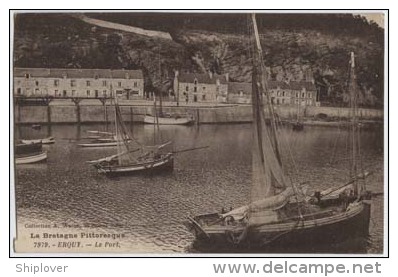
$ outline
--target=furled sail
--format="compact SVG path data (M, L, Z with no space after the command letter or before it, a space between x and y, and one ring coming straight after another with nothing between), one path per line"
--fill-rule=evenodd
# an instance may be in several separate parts
M252 96L253 118L253 177L251 197L253 202L262 199L275 195L284 190L288 185L288 180L285 176L282 167L279 155L277 132L274 124L275 120L271 100L269 94L267 82L260 41L255 18L255 15L252 15L253 26L256 43L252 43L256 46L253 59ZM265 119L264 103L266 104L269 117L271 120L271 126L267 126Z
M132 162L136 162L136 158L131 154L139 149L142 151L142 145L137 142L131 135L124 123L121 111L119 106L117 102L117 96L115 96L115 135L117 143L117 153L120 154L116 156L118 161L118 165L124 165L129 164Z
M265 76L263 58L255 18L253 14L252 20L257 49L252 52L256 54L253 58L252 97L253 119L253 135L252 158L252 176L251 201L248 205L237 208L223 215L223 217L231 216L236 220L249 219L249 225L263 224L277 221L278 216L277 210L283 207L295 193L283 171L278 148L275 125L273 123L269 128L266 124L264 106L264 102L268 107L269 117L271 117L271 122L275 122L274 114L272 110L270 98L267 89L267 82Z

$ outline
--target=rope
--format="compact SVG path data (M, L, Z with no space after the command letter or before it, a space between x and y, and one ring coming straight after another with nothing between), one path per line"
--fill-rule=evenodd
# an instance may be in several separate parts
M263 241L263 246L268 245L281 237L285 235L294 231L298 226L301 221L302 223L302 227L304 224L304 220L300 217L295 224L291 229L279 234L275 236L271 239L267 241Z

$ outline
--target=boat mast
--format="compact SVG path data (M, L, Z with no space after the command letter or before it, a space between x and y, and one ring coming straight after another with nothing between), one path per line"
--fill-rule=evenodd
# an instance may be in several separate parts
M280 166L282 166L281 158L278 146L278 143L276 135L277 130L276 125L276 119L275 112L272 105L271 98L268 87L268 83L266 73L265 66L263 58L262 49L257 26L256 17L254 13L251 15L254 32L254 34L256 45L256 50L253 52L257 52L257 56L256 58L258 64L256 66L260 68L261 91L261 95L258 100L261 108L260 112L264 113L263 106L263 100L262 95L265 95L266 97L268 111L271 118L271 130L272 142L274 150ZM253 63L257 62L254 59Z
M161 45L159 45L158 54L158 62L160 78L159 93L159 116L162 116L163 112L162 111L162 76L163 78L162 74L161 59L160 53Z
M297 100L298 104L297 102L298 105L297 106L297 123L299 123L300 111L301 99L300 97L301 95L299 91L298 96L299 96Z
M357 130L358 126L357 119L357 90L356 85L355 62L355 57L354 52L351 52L350 67L350 101L352 117L351 136L352 149L351 174L355 181L355 187L354 185L355 191L358 195L358 188L359 190L358 184L357 177L357 158L356 160L357 152Z
M121 149L120 142L122 139L122 138L119 133L118 122L118 117L117 108L118 110L117 104L118 106L117 98L117 94L113 90L112 84L110 84L111 95L113 94L114 101L115 117L115 136L117 145L118 155L120 152L120 147ZM122 164L122 160L121 156L118 156L118 164L120 165Z

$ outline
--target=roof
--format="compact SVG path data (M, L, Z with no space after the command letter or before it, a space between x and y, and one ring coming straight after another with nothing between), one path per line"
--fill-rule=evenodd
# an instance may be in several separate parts
M302 88L304 88L308 91L316 91L316 87L315 86L312 82L300 81L290 81L289 83L278 81L270 81L269 79L268 83L269 89L277 89L278 87L281 89L302 90ZM228 92L231 93L240 93L241 90L244 94L251 94L252 90L252 84L250 83L228 82Z
M107 78L124 79L128 76L127 78L132 79L143 79L143 75L141 70L129 70L119 69L115 70L107 69L80 69L46 68L14 68L14 77L23 77L27 74L29 74L33 77L56 78L64 78L65 75L68 78Z
M227 84L226 76L222 75L214 74L213 73L211 78L209 74L191 73L180 73L178 77L179 82L184 83L194 83L195 79L201 84L216 84L216 81L219 80L221 84Z

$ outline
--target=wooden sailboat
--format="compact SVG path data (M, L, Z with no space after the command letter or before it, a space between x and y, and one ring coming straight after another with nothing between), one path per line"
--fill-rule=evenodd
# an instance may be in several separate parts
M194 122L193 118L188 115L170 114L162 114L162 115L158 117L158 124L161 125L189 125L193 123ZM156 124L156 116L150 115L145 115L144 119L144 123L149 124Z
M188 114L177 114L164 113L163 110L162 83L163 85L162 78L162 71L160 61L160 52L159 54L159 70L160 74L159 99L159 108L156 107L156 99L154 103L153 115L147 113L144 117L144 123L148 124L171 125L188 125L193 124L194 120L192 116Z
M154 115L150 115L146 114L144 118L144 123L149 124L170 125L189 125L194 123L194 121L193 117L187 114L183 115L179 114L172 114L164 113L162 110L162 101L160 101L160 106L159 111L157 110L156 105L155 103L154 108Z
M205 214L188 217L186 224L193 233L198 241L206 242L212 244L231 245L252 248L262 248L285 245L290 246L300 246L335 243L351 238L365 237L368 233L370 214L369 194L365 192L364 187L359 185L359 180L356 173L353 181L332 190L320 192L316 192L314 196L307 196L301 186L292 182L284 173L279 148L278 130L276 126L276 120L267 86L267 79L264 74L265 68L256 24L255 15L252 15L252 23L254 31L255 43L253 62L253 91L252 95L253 115L253 148L252 161L253 169L250 202L243 206L225 212ZM355 141L357 128L356 115L356 98L355 85L352 85L352 129L353 135L352 148L356 149L357 145ZM352 173L358 172L355 160L357 153L353 149L352 154L353 162ZM352 82L355 82L354 65L354 55L351 59ZM271 119L271 124L267 126L265 119L265 109ZM339 196L330 202L330 196Z
M79 143L78 146L83 147L97 148L100 147L114 147L118 146L118 142L115 134L110 133L110 135L106 134L96 133L99 131L88 131L91 132L97 132L94 134L100 134L98 135L90 135L90 136L86 138L90 140L86 142Z
M85 141L78 144L78 146L83 147L97 148L104 147L116 147L118 144L115 134L111 132L105 131L93 130L89 130L86 132L90 135L87 137L83 139L89 139ZM106 113L106 108L104 109L105 113ZM104 116L106 119L106 114Z
M154 173L165 170L173 170L174 154L175 153L162 150L172 142L167 142L159 145L147 146L140 143L130 134L123 121L121 111L116 99L115 97L115 125L117 149L117 153L111 156L88 162L97 168L98 172L113 175L118 175L148 172Z

